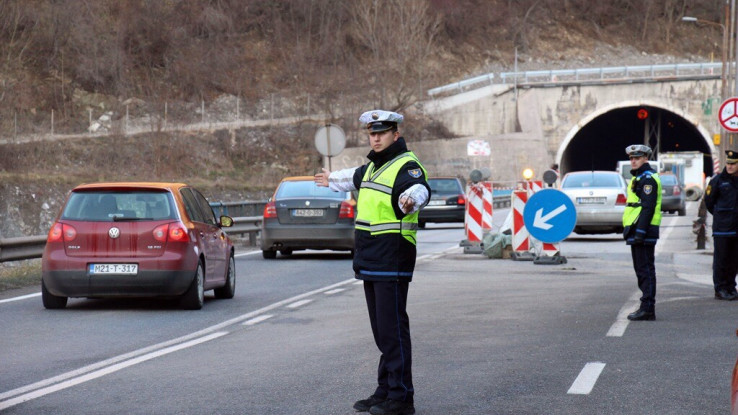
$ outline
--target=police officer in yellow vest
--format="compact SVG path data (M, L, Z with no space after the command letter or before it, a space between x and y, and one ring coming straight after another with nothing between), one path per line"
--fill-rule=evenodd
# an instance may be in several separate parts
M659 228L661 221L661 209L662 187L658 174L651 167L648 160L652 153L651 148L645 145L635 144L626 147L626 152L630 158L632 179L627 189L627 202L623 217L624 236L626 243L630 245L634 268L638 281L638 286L642 293L639 309L628 315L628 320L655 320L655 303L656 285L655 262L655 245L659 237Z
M360 167L330 172L326 169L315 175L315 183L339 191L359 190L355 228L355 251L353 265L356 278L364 281L364 289L373 337L381 353L378 369L377 386L370 398L357 401L354 405L356 411L368 411L372 414L415 414L409 322L406 307L409 283L412 279L416 257L416 234L418 226L418 210L428 202L430 192L426 171L416 156L408 150L404 138L398 133L398 126L403 120L403 116L392 111L374 110L365 112L359 119L367 129L372 150L367 156L370 162Z

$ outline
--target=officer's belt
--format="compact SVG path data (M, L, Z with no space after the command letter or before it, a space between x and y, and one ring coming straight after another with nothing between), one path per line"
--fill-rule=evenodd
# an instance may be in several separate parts
M636 203L631 202L626 204L627 207L642 207L642 204L639 202L634 202Z
M358 220L357 219L356 224L357 228L367 229L371 232L377 232L391 230L418 230L418 224L413 222L402 222L382 223L373 225L367 222Z

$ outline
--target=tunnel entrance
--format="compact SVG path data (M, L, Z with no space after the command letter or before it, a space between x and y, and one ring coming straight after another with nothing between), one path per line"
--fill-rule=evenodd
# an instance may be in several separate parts
M713 176L713 164L710 146L696 126L681 116L665 109L651 106L630 106L611 110L594 118L575 133L562 153L559 169L562 174L573 171L588 170L615 170L618 161L628 159L624 150L627 145L643 143L648 144L654 151L653 159L658 159L658 153L689 151L703 152L705 176Z

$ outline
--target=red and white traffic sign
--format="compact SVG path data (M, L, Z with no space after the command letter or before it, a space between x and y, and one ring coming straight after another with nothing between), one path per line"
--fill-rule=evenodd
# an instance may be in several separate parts
M718 113L719 121L723 128L731 132L738 132L738 97L732 97L723 102Z

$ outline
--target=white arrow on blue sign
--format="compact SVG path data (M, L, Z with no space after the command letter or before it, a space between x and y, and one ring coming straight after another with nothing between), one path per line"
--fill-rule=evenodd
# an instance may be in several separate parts
M534 238L547 243L553 243L558 242L568 237L574 228L576 221L576 210L574 204L568 196L559 190L553 189L543 189L533 194L526 203L523 212L523 220L529 234Z

